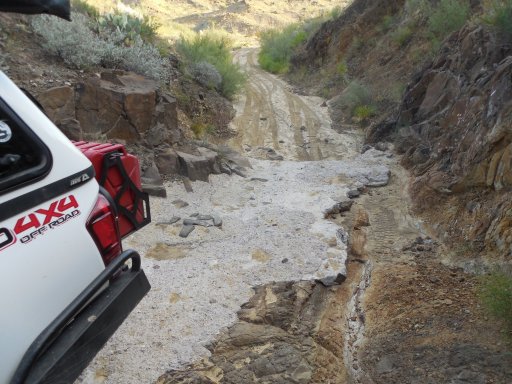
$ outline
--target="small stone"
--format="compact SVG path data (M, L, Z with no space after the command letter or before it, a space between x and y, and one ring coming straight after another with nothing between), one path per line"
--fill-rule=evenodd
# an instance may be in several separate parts
M182 200L179 199L177 200L172 201L172 204L177 208L183 208L188 206L189 204L186 202Z
M267 179L254 177L254 178L249 179L252 181L268 182L268 180Z
M363 146L361 150L361 154L363 154L369 150L372 149L372 146L368 144L367 144L363 145Z
M219 165L220 172L225 174L230 175L232 174L232 171L228 164L221 162Z
M160 269L160 266L159 265L155 265L154 264L153 269Z
M283 258L281 262L284 264L288 262L289 261L288 258Z
M339 273L335 276L329 276L322 279L317 280L318 282L327 287L333 286L335 285L339 285L345 281L346 280L346 276L340 273Z
M173 224L179 221L180 219L181 221L181 217L175 216L174 216L169 220L169 224Z
M360 192L356 189L352 189L354 190L351 190L347 192L347 197L351 199L352 199L356 198L360 196Z
M232 172L241 177L245 178L248 176L245 173L245 169L241 167L237 166L236 166L232 168Z
M191 182L189 178L184 178L183 180L183 184L187 193L193 193L193 190Z
M179 234L180 237L185 238L189 236L189 234L196 228L192 225L184 225L181 230Z
M209 227L213 225L212 224L206 220L202 220L189 218L190 219L185 219L183 220L183 224L186 226L192 226L197 225L205 227Z
M220 217L220 216L214 214L213 217L213 222L214 226L219 227L221 227L223 222L221 218Z
M387 151L389 148L389 144L384 142L380 142L375 145L375 149L376 149L383 152Z
M268 152L266 156L268 160L276 161L280 161L284 160L284 158L283 156L278 154L274 152Z

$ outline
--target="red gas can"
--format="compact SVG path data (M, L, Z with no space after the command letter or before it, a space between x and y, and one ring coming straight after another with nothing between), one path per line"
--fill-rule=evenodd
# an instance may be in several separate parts
M73 144L92 162L96 173L96 178L99 184L104 187L114 200L118 211L119 219L119 227L121 237L125 237L150 222L149 199L147 193L141 192L141 187L140 166L137 157L127 153L123 145L119 144L97 143L80 141Z

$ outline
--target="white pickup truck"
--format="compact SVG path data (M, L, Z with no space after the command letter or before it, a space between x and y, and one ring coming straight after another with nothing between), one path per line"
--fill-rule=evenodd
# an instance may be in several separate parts
M71 143L36 105L4 73L0 72L0 384L43 383L72 383L151 287L140 266L140 256L133 250L122 251L121 238L150 222L148 196L140 191L140 175L136 158L127 154L122 146L82 142Z

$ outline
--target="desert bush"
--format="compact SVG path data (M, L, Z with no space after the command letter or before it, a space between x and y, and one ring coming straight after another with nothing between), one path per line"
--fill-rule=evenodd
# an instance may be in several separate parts
M344 77L347 75L348 71L348 66L346 61L345 60L341 60L336 66L336 72L339 76Z
M205 137L205 136L214 134L215 132L215 127L211 124L205 123L202 119L198 118L200 119L194 119L190 127L192 131L194 134L195 138L200 139L206 138Z
M483 18L484 22L491 25L497 29L501 33L507 37L508 39L512 39L512 0L493 0L486 8Z
M400 27L393 32L391 36L392 40L399 46L402 47L406 45L411 39L413 35L413 31L407 26L402 26L404 27Z
M105 33L101 36L93 31L94 26L89 18L81 13L72 12L72 23L44 15L37 16L32 19L32 27L35 32L43 37L45 41L43 45L50 53L60 57L70 67L80 69L101 65L105 67L131 70L159 81L164 81L168 78L165 62L155 47L142 41L137 35L130 46L124 45L124 36L122 32L116 30Z
M432 10L429 0L406 0L404 6L403 11L405 18L410 19L415 19L427 17L431 14Z
M357 121L363 122L367 120L369 118L375 115L376 111L376 108L372 105L357 105L354 110L353 115Z
M356 81L352 81L345 89L340 96L339 101L341 107L348 110L351 116L356 117L356 109L360 116L370 112L374 113L376 108L373 108L373 101L370 90L365 86Z
M377 30L381 33L385 33L390 30L393 25L395 22L395 20L393 16L391 15L385 15L377 26Z
M150 43L154 41L157 35L158 24L146 15L141 17L117 11L116 12L103 15L97 18L97 27L100 34L111 32L116 30L122 33L124 37L125 44L129 45L138 37L144 41Z
M92 5L91 5L84 0L73 0L71 1L72 11L77 12L95 19L99 17L100 13L98 9Z
M497 318L503 321L509 336L512 338L512 276L504 272L501 271L492 273L486 276L482 277L479 292L479 297L482 303L491 314Z
M133 44L127 47L123 47L120 53L121 61L119 66L123 69L133 71L153 79L165 82L167 80L168 74L166 66L166 60L160 56L159 50L154 46L145 42L140 38L137 37L133 43Z
M260 35L261 48L258 59L262 68L272 73L284 73L288 71L292 54L293 55L295 48L305 41L308 34L303 25L297 24L292 24L281 30L271 30L264 32Z
M183 38L178 41L176 45L177 52L181 55L185 62L189 73L197 69L198 63L208 63L212 65L220 75L222 79L219 89L220 93L228 98L233 98L234 96L244 84L245 76L237 64L233 63L231 51L231 43L225 36L215 33L206 33L202 34L197 34L194 38L190 39Z
M102 56L103 44L90 28L90 21L88 17L80 13L73 12L72 15L72 23L45 15L36 16L32 20L32 27L34 31L45 39L43 46L52 54L59 56L65 63L74 68L81 69L86 68L100 64Z
M428 18L428 24L430 33L439 39L442 39L451 33L461 28L469 18L470 12L470 8L468 0L440 0L438 4L432 9Z
M194 63L190 65L190 72L193 78L198 82L204 86L211 88L220 89L222 81L222 77L215 67L211 64L207 62L203 61L202 62Z

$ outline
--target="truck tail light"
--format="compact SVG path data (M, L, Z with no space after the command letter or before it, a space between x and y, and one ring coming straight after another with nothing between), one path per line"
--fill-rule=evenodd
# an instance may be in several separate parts
M117 218L113 209L106 197L100 194L99 194L96 204L87 221L87 228L94 240L100 252L106 266L117 256L122 252L121 240L119 231Z

